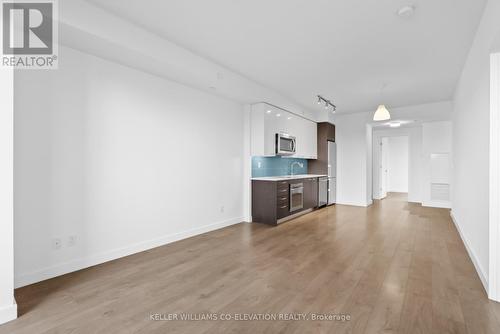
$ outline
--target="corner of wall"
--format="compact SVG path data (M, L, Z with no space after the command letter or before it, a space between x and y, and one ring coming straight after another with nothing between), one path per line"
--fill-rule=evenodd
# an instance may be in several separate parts
M244 221L251 222L251 162L251 105L248 104L243 106L243 181L243 212L242 216Z
M14 300L14 302L12 305L1 308L0 309L0 324L4 324L5 323L16 319L17 317L17 305Z
M1 96L0 101L0 184L0 265L0 324L17 318L17 307L15 303L13 282L14 278L14 184L13 176L14 174L14 69L1 69L4 71L0 77Z
M457 230L473 264L484 288L487 294L489 290L488 277L485 272L480 263L479 259L474 252L469 241L466 237L461 228L458 220L453 210L450 212L450 216Z

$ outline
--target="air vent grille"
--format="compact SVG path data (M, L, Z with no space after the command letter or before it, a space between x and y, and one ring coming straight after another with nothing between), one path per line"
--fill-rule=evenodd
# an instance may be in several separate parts
M431 200L434 201L450 201L450 186L449 184L439 183L432 183L431 186Z

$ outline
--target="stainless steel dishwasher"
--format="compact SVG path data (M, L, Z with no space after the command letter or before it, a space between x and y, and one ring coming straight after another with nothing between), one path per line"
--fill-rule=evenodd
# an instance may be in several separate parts
M326 206L328 203L328 177L321 177L323 178L319 178L318 187L318 207Z

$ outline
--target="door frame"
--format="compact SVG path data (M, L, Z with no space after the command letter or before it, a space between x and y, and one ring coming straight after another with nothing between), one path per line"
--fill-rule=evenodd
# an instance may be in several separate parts
M388 147L388 141L389 141L388 137L381 137L380 140L379 164L379 199L383 199L387 197L388 177L388 156L389 152L387 151Z
M489 176L490 180L489 197L489 260L488 295L490 299L500 301L500 253L499 255L500 247L500 53L494 53L490 55L490 150L489 154L490 156Z
M400 137L408 137L408 184L409 188L407 193L410 194L410 171L412 171L411 163L412 141L412 137L411 130L415 127L407 127L409 128L395 129L387 129L373 128L373 132L372 163L372 188L373 198L380 200L386 197L381 197L380 187L381 183L381 173L380 168L381 158L380 145L383 138Z

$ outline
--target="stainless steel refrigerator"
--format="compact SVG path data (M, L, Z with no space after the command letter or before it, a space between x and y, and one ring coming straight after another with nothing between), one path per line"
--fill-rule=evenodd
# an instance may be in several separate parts
M336 143L328 141L328 205L336 203L336 182L337 160L337 156Z

